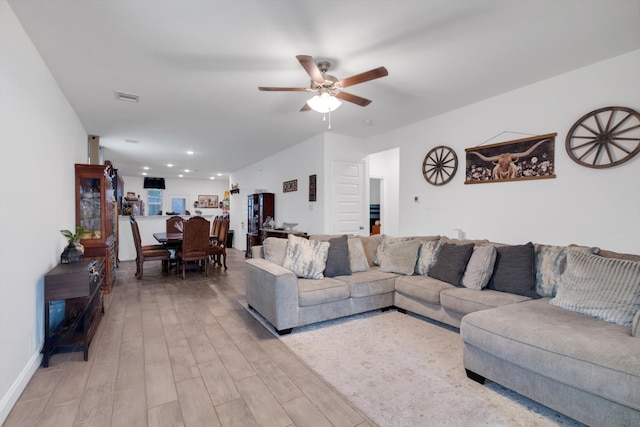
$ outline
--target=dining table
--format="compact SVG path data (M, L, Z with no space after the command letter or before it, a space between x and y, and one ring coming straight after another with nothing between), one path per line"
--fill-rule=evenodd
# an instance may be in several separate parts
M156 232L152 235L159 243L167 245L168 244L180 244L183 239L183 233L174 233L160 232Z

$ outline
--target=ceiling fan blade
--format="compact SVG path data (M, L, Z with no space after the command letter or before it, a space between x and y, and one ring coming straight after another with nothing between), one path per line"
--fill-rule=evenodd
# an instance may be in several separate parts
M384 67L378 67L378 68L367 71L347 78L340 81L339 84L343 87L348 87L353 85L358 84L375 79L389 75L388 74L388 70Z
M300 112L310 111L311 109L307 103L306 102L300 110Z
M309 91L309 88L305 88L287 87L259 87L257 88L261 91Z
M348 93L344 92L340 92L335 95L335 97L340 99L356 104L363 107L369 105L372 101L368 99Z
M305 55L297 55L296 57L300 63L314 82L320 84L324 83L324 78L322 74L314 60L311 56Z

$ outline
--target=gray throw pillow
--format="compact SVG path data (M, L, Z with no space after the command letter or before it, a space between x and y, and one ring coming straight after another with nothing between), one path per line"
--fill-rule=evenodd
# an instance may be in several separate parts
M427 275L428 271L432 268L436 261L439 253L440 247L440 240L432 240L430 241L422 241L421 246L419 251L418 260L416 264L415 273L421 275Z
M351 275L350 263L349 260L348 239L347 235L342 235L344 236L329 239L329 247L324 275L326 277L333 277L343 275Z
M324 270L326 266L326 262L329 246L329 242L310 240L289 234L285 257L283 263L283 267L292 271L299 277L311 279L322 279Z
M568 246L556 246L541 244L534 244L536 255L536 293L542 297L555 297L557 288L561 275L565 271L567 262L567 253L571 250L575 250L587 253L596 254L599 249L594 247Z
M434 278L454 285L459 286L466 267L473 251L474 245L473 243L462 245L444 243L440 245L440 251L433 267L428 271L427 275Z
M282 266L284 261L288 240L286 239L274 237L268 237L263 241L264 258L268 261L278 265Z
M353 238L348 238L348 247L350 267L352 273L365 271L369 271L370 267L363 244L362 240L357 237Z
M636 262L611 258L604 258L599 256L571 250L567 256L567 267L559 283L556 297L551 300L551 304L565 309L594 317L609 322L618 324L627 327L632 327L634 316L640 309L640 262Z
M535 289L535 255L533 243L529 242L524 245L516 245L500 246L496 247L497 254L495 264L494 271L488 286L489 289L525 296L532 298L538 298Z

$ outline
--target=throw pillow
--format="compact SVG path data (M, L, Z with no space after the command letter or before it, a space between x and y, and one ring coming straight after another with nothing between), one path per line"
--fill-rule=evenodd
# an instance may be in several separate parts
M552 304L567 310L585 314L609 322L624 326L631 327L635 315L640 309L640 262L636 262L612 258L607 258L571 250L567 256L567 267L559 283L556 297L550 300Z
M415 273L421 275L427 275L428 271L432 268L435 263L439 253L440 249L440 242L438 239L433 241L427 241L422 243L419 252L418 260L416 266Z
M335 238L331 238L329 241L330 246L329 246L324 275L326 277L333 277L343 275L351 275L348 247L348 239L347 235Z
M442 243L435 263L432 268L428 271L427 275L429 276L456 286L459 286L462 277L474 247L473 243L462 245L458 245L447 243Z
M374 265L381 265L383 259L385 255L385 251L388 245L398 242L405 241L413 240L413 237L391 237L384 234L380 243L377 248L374 260Z
M283 267L292 271L299 277L311 279L322 279L330 244L326 242L314 240L310 240L289 234L286 252L283 264Z
M380 271L408 275L413 274L415 267L421 243L415 239L411 241L401 241L388 244L385 250L384 256L380 265Z
M496 248L488 245L486 246L475 246L468 262L462 278L462 285L467 288L477 290L482 290L488 283L492 275L496 258Z
M556 246L537 244L535 245L536 259L536 291L539 296L544 297L553 297L556 295L557 285L560 279L561 275L566 269L566 264L567 254L570 249L594 254L598 252L598 248L594 248L578 246Z
M348 238L348 253L351 271L354 272L368 271L370 268L369 264L361 238Z
M632 322L632 336L640 338L640 309L635 315Z
M263 241L264 258L269 261L282 267L285 256L288 242L287 239L272 237L268 237Z
M535 291L535 254L533 244L530 242L524 245L516 245L500 246L496 247L496 260L493 274L489 282L488 288L491 289L534 298L538 297Z
M369 265L372 266L374 265L374 261L377 249L383 237L379 235L363 236L359 237L362 242Z

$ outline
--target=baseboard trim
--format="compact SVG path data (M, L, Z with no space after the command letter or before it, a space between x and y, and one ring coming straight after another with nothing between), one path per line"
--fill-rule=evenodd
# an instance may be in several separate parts
M13 407L26 387L31 378L40 366L42 361L42 353L38 352L33 355L20 374L13 383L5 395L0 400L0 426L4 423L8 417Z

